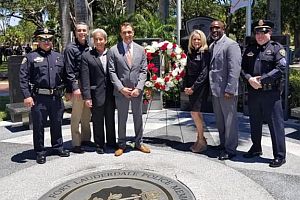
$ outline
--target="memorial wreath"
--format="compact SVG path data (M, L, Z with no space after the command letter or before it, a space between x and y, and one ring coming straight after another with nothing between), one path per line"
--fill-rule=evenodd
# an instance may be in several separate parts
M176 43L172 43L168 41L161 42L152 42L152 44L145 47L145 52L147 56L147 80L145 84L144 91L144 96L143 101L146 105L152 98L155 91L162 92L164 96L168 98L172 97L175 93L179 94L179 87L182 80L185 75L185 67L187 63L187 57L183 50ZM160 55L161 57L160 61L161 73L160 71L153 61L153 59Z

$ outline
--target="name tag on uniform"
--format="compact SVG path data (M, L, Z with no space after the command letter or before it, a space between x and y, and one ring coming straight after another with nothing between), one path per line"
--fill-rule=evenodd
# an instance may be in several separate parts
M43 62L44 58L42 57L38 57L34 59L34 62L39 63L39 62Z
M61 61L61 59L62 58L58 57L57 56L56 63Z
M271 55L272 53L272 51L271 50L267 50L266 53L266 55Z

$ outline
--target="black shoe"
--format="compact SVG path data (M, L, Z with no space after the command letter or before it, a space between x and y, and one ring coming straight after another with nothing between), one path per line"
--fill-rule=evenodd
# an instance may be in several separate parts
M36 161L38 164L42 164L46 163L46 156L44 155L37 155Z
M261 156L263 153L260 151L252 152L254 151L248 151L247 153L242 156L245 158L252 158L257 156Z
M218 157L219 160L228 160L236 156L236 154L227 153L226 151L222 151Z
M214 150L224 150L225 149L223 145L218 145L216 146L211 146L210 148Z
M106 146L108 148L116 149L118 147L116 143L112 143L111 145L111 143L107 143Z
M104 154L104 149L99 147L97 147L96 150L97 153L100 154Z
M275 167L273 168L278 167L279 167L285 163L286 163L286 160L283 158L276 158L272 160L269 165L271 167Z
M70 152L67 150L61 149L63 150L58 150L56 151L56 155L60 156L61 157L69 157L70 156Z
M82 146L75 146L72 151L73 153L77 153L80 154L84 153L84 150L80 147Z
M97 145L93 142L89 141L82 141L81 143L81 147L82 146L95 147Z

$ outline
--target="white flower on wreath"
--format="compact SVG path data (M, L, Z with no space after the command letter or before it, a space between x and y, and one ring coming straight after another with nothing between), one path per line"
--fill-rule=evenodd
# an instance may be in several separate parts
M185 74L184 69L187 63L187 56L180 47L180 46L174 43L167 41L161 42L152 42L152 44L145 47L145 51L147 55L147 59L148 63L147 67L148 69L148 79L145 84L144 102L148 102L149 98L153 92L151 92L155 90L157 91L161 91L168 94L169 91L178 86ZM165 69L161 73L161 77L159 77L159 73L158 69L152 61L154 57L159 55L163 56L162 57L162 61L164 64Z

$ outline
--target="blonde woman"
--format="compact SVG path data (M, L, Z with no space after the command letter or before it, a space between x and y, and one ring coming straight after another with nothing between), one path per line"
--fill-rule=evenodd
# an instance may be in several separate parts
M197 139L195 143L190 148L192 152L197 153L201 153L207 149L207 145L206 140L204 136L203 117L201 113L201 105L203 101L208 95L209 82L208 77L209 55L207 42L205 34L199 30L194 30L190 35L189 39L188 48L187 73L186 80L185 78L186 87L184 90L185 94L189 96L189 99L191 111L191 115L195 124L197 132Z

